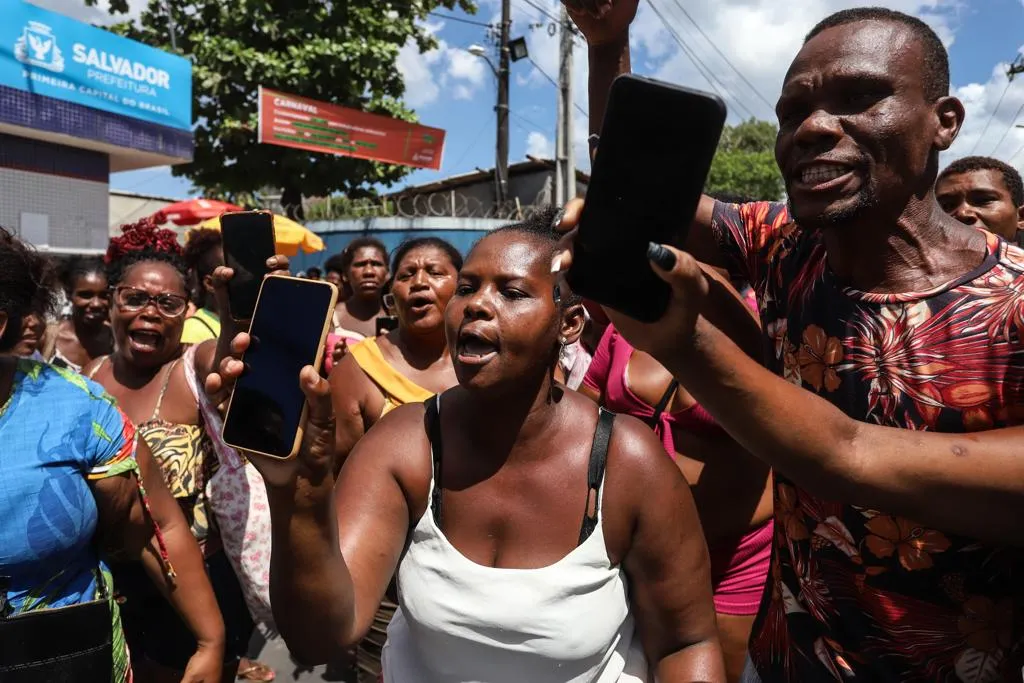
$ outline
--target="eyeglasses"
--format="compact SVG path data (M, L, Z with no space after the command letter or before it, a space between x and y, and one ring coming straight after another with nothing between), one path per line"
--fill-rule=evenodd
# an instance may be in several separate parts
M170 318L177 318L184 314L188 305L188 299L177 295L163 293L154 296L142 290L128 287L117 287L115 291L115 300L119 308L128 312L136 312L144 309L152 303L163 317Z

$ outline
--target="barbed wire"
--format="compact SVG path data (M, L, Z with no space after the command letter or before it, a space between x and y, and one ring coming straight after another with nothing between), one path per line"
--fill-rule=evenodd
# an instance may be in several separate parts
M399 194L377 199L321 198L303 200L302 213L304 223L336 220L395 217L402 218L424 218L433 217L474 218L508 220L525 220L546 206L546 193L542 191L532 202L527 203L514 199L498 204L491 200L483 199L455 191L439 191L430 193ZM264 200L259 208L283 215L292 215L291 206L282 205L279 200Z

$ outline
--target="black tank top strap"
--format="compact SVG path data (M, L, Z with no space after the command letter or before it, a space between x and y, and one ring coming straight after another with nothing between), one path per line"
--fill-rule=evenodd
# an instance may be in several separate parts
M578 544L585 542L592 534L598 523L600 502L600 491L606 467L609 446L615 414L601 408L595 431L588 466L588 489L585 509ZM442 527L442 475L443 447L439 403L436 395L426 401L425 425L430 443L433 475L433 484L430 502L430 511L437 526Z
M659 425L660 419L679 387L679 382L673 378L672 380L656 406L655 406L653 415L647 420L651 428L657 430Z
M615 414L600 408L598 421L595 431L588 466L588 489L585 510L578 543L579 546L590 537L597 526L599 518L600 498L600 491L605 472L610 440Z
M441 528L442 518L441 504L442 488L441 469L443 449L441 433L441 424L439 410L439 398L437 394L425 401L426 410L425 423L430 444L433 476L433 483L430 504L430 510L437 528Z

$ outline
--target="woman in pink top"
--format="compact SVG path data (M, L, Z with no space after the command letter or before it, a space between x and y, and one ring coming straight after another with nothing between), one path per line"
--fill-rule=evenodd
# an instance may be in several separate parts
M772 531L772 504L769 469L743 449L717 425L712 417L650 355L637 351L610 325L605 331L580 390L613 412L632 415L652 426L690 484L709 547L717 622L730 682L739 680L746 655L748 638L759 605L770 562Z

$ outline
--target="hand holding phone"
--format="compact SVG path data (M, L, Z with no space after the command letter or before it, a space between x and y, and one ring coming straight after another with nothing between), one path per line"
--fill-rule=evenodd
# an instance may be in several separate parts
M727 114L719 97L627 74L613 82L587 195L574 243L572 264L565 277L576 293L644 322L652 322L662 317L670 297L670 287L652 271L646 251L650 242L681 244L694 217Z
M272 213L263 211L225 213L220 218L225 264L235 272L227 286L230 316L235 320L246 321L251 320L263 279L270 273L267 262L276 252L276 243Z
M306 411L306 398L299 381L300 372L307 366L321 367L324 344L337 298L337 290L332 283L280 276L270 276L263 280L249 333L248 347L241 359L244 369L235 381L223 427L223 436L226 443L241 450L279 459L289 459L297 454L302 437Z

